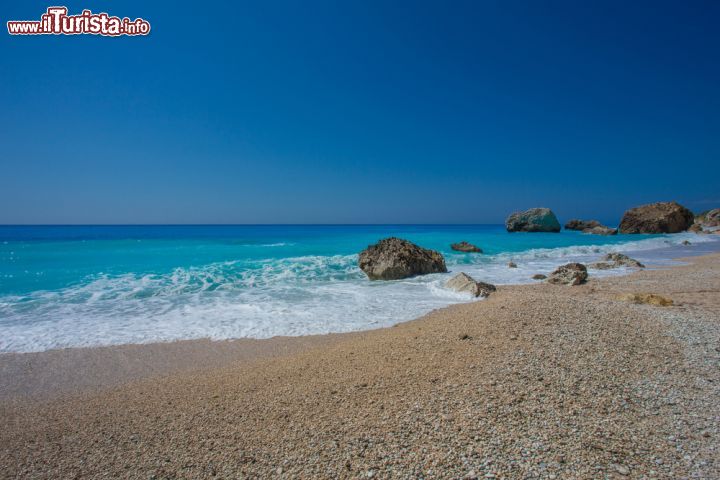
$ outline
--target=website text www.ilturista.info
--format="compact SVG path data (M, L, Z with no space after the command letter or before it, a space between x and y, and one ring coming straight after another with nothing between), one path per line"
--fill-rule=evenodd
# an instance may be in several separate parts
M133 19L111 16L106 13L93 13L87 9L83 10L81 14L69 16L67 6L48 7L39 21L7 21L8 33L12 35L38 35L49 34L58 35L65 34L69 35L88 34L109 36L134 35L148 35L150 31L150 23L142 18Z

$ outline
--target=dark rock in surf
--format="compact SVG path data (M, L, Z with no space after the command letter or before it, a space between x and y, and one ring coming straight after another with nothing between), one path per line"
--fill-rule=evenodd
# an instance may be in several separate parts
M470 243L465 241L460 242L451 244L451 250L458 251L468 253L483 253L482 249Z
M613 235L617 234L617 230L606 226L595 220L587 220L589 221L574 219L566 223L564 228L568 230L573 230L580 231L584 233L600 235Z
M447 270L443 256L438 252L420 247L408 241L394 237L381 240L376 244L370 246L359 254L359 266L370 280L392 280L406 278L418 275L447 272Z
M572 219L565 224L564 228L568 230L572 230L581 231L588 229L594 228L595 227L602 226L602 224L596 220L588 220Z

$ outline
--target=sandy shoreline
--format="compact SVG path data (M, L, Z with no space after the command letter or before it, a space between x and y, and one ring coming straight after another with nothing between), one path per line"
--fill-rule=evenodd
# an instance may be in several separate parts
M559 287L546 284L502 287L486 301L451 306L393 328L348 334L249 341L216 342L198 341L18 354L0 357L2 427L0 463L4 477L94 477L106 474L127 478L270 477L459 478L463 476L493 478L651 478L719 478L720 396L720 254L688 259L689 265L596 280L579 287ZM677 306L667 308L618 302L617 293L650 292L670 296ZM33 402L19 400L27 393L40 400Z
M0 355L0 400L45 399L87 391L107 388L146 378L218 368L239 362L244 363L298 353L315 347L331 345L354 333L293 337L276 337L269 339L243 339L216 341L205 339L179 341L173 342L62 349L29 353L12 353Z

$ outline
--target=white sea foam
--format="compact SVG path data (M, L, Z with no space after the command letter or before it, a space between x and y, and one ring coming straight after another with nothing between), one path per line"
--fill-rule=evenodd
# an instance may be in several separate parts
M223 339L249 337L264 338L280 335L300 335L350 331L390 326L453 303L473 301L469 296L448 290L443 284L455 273L463 271L477 279L498 284L530 283L532 274L545 273L568 261L592 262L609 251L632 252L635 257L652 264L667 264L671 258L691 253L696 246L716 239L707 236L681 234L668 238L657 238L613 245L568 247L491 255L447 255L449 272L390 282L369 282L356 265L357 255L314 256L214 263L200 267L180 268L164 274L97 275L75 285L56 291L37 291L25 296L9 295L0 298L0 352L29 352L57 348L152 342L199 338ZM591 271L591 275L601 276L624 273L620 270ZM681 241L690 239L695 246L681 247ZM518 264L518 268L507 268L510 259Z

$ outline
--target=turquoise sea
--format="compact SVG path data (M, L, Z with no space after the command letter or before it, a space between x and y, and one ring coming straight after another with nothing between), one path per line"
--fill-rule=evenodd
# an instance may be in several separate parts
M594 236L565 230L558 234L507 233L502 225L437 225L321 226L290 225L219 226L0 226L0 352L27 352L57 348L209 338L218 339L328 333L383 327L417 317L433 309L472 299L443 288L449 276L462 270L479 280L499 284L530 283L531 274L548 271L569 260L592 261L609 251L625 251L652 265L662 265L679 256L718 250L720 243L714 237L690 234ZM450 272L398 281L370 282L357 267L357 252L385 236L398 236L444 253ZM482 247L484 255L451 252L449 244L463 239ZM510 269L506 265L511 258L520 268ZM622 273L591 271L591 275ZM680 245L686 238L693 243L689 246Z

